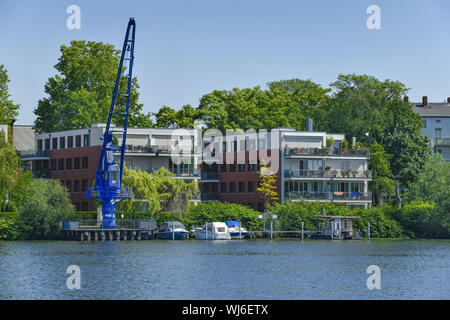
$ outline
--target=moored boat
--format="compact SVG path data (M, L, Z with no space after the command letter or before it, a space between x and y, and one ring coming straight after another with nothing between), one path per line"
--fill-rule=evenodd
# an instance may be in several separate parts
M177 221L170 221L162 223L156 235L157 239L167 239L182 240L187 239L188 235L188 231L186 229L184 225Z
M195 237L196 239L205 240L230 240L231 238L227 225L223 222L211 222L206 224L206 229L204 225L202 228L196 228L195 231Z
M231 238L232 239L241 239L246 237L248 233L248 231L241 225L239 221L225 221L226 226L227 225Z

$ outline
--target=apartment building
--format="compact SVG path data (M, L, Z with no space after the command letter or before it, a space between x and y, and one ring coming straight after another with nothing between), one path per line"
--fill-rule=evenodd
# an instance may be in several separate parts
M106 129L106 124L94 124L90 128L58 132L35 134L35 150L21 154L22 159L28 166L37 178L48 178L60 180L69 190L72 201L78 211L90 211L96 209L93 200L85 198L85 188L93 186L102 147L101 137ZM194 145L196 141L196 130L190 129L177 130L173 129L145 128L128 128L125 149L125 163L126 167L151 173L163 167L175 174L175 178L198 181L200 177L197 161L198 156L194 154ZM122 134L116 134L118 144L122 143ZM115 153L116 161L120 160L120 152ZM116 128L118 132L123 128Z
M346 150L342 147L342 143L345 138L344 134L330 134L312 131L312 122L309 123L309 131L301 132L286 128L279 128L261 135L257 133L235 134L207 138L203 138L203 149L202 176L200 182L203 201L216 200L243 204L260 211L264 211L264 198L256 192L260 179L259 172L263 160L277 177L276 187L281 203L288 201L327 201L345 203L348 207L359 206L368 207L372 201L372 195L369 191L369 183L372 179L368 166L369 152L357 149ZM333 142L332 146L327 147L327 139Z
M428 103L428 96L424 96L421 103L413 103L413 110L423 118L423 125L422 134L429 137L431 141L430 146L435 153L440 153L446 161L450 161L450 96L445 102L439 103ZM405 101L408 102L408 97L405 97Z

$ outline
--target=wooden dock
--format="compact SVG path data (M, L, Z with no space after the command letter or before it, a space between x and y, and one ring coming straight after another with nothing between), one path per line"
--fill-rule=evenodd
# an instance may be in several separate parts
M148 240L153 239L154 235L152 230L132 229L110 229L88 228L78 228L80 229L66 230L62 230L63 235L64 239L68 240L89 241L113 241L138 240L136 241L144 240Z

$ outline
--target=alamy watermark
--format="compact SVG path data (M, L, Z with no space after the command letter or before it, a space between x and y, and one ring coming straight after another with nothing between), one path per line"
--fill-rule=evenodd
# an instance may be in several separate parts
M371 274L368 278L366 282L366 285L369 290L377 289L381 289L381 270L379 266L377 265L370 265L369 267L368 265L366 272L367 274Z
M81 27L81 10L79 6L77 5L71 5L67 7L66 12L66 13L71 15L66 19L66 25L69 30L78 29L82 28Z
M81 270L79 266L75 265L69 265L66 271L67 274L70 274L66 281L66 285L68 289L81 289Z
M366 13L370 15L367 19L366 21L366 25L369 30L380 30L381 28L381 10L379 6L375 5L371 5L367 8Z

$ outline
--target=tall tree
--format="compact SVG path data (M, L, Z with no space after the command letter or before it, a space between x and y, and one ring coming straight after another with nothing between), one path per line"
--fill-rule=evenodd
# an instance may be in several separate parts
M265 163L261 163L261 168L259 172L258 171L259 177L259 187L255 190L264 197L265 201L265 210L269 210L279 199L277 188L276 184L278 177L275 173L270 171L270 170Z
M161 107L158 112L154 113L156 120L156 127L165 128L194 128L194 124L195 120L199 119L199 112L194 108L190 105L184 105L181 109L177 110L170 108L172 107L165 106Z
M120 51L115 49L113 45L99 42L75 40L70 42L69 46L64 45L60 47L61 54L55 67L58 72L54 77L49 78L45 86L45 93L49 96L39 100L38 105L34 111L37 117L34 124L35 129L40 132L48 132L75 129L89 127L92 123L101 122L106 122L113 94L120 57ZM142 113L143 104L138 103L139 94L137 78L133 76L131 90L129 116L129 126L152 126L149 116ZM116 103L119 112L125 110L126 97L118 97ZM127 80L121 80L119 87L119 93L126 92ZM118 125L122 125L123 118L115 117Z
M0 211L5 210L8 202L13 185L20 171L20 159L14 147L6 141L5 135L3 131L0 131Z
M375 142L370 146L370 156L369 165L373 175L371 186L372 191L374 194L374 204L379 205L383 205L385 197L389 198L394 192L394 181L389 177L390 173L390 165L389 161L392 157L392 155L386 153L383 147L379 143Z
M2 63L0 66L0 123L8 124L18 116L19 105L14 104L10 97L8 84L10 81L5 67Z

